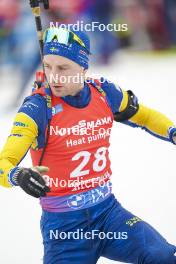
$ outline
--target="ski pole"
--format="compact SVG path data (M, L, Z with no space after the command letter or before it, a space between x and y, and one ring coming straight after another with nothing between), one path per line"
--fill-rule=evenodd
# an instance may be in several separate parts
M30 0L30 4L32 11L33 14L35 18L35 21L37 33L39 44L41 60L43 68L43 73L41 72L37 72L36 75L36 80L41 83L45 81L45 76L43 62L43 36L41 16L41 12L40 3L43 3L45 9L49 9L49 0Z

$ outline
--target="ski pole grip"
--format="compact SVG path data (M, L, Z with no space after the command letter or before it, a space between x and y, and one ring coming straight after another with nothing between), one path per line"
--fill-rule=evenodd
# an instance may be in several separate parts
M36 74L36 81L39 82L44 82L45 80L45 75L43 71L37 71Z

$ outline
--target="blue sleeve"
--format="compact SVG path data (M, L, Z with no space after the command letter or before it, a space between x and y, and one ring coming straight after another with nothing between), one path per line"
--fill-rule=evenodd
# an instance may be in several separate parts
M34 95L26 97L22 105L18 111L20 114L20 112L24 113L34 120L38 127L38 133L40 134L44 132L47 124L47 107L45 99L41 95L37 94L35 95Z
M99 79L102 84L101 88L103 89L106 94L106 97L109 105L113 113L115 113L119 112L120 107L123 99L123 93L121 88L117 85L107 80L106 81L103 77Z

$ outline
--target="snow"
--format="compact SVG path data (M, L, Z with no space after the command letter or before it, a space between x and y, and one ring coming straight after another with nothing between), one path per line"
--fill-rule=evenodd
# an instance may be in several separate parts
M113 174L112 178L113 184L113 189L117 199L121 202L124 207L149 223L154 227L171 243L176 244L175 224L176 222L176 207L175 188L176 182L175 163L176 149L174 145L160 140L139 129L134 129L115 122L112 134L110 152ZM176 56L171 55L165 56L159 56L128 54L122 54L112 59L111 66L92 68L91 72L94 74L101 73L101 75L114 80L124 89L131 89L138 97L143 104L158 110L164 113L174 121L176 117L175 100L176 102L176 77L175 70ZM10 189L6 189L0 186L0 203L1 207L0 228L0 242L1 248L0 263L7 264L13 263L20 264L42 263L42 240L39 225L41 209L37 200L27 195L17 187ZM1 124L0 137L0 148L2 148L7 136L9 135L11 127L16 111L4 112L5 106L9 100L13 100L14 91L18 86L13 83L10 87L5 85L5 81L1 82L0 117ZM28 167L32 163L28 155L20 165ZM102 258L98 262L98 264L108 264L119 263Z

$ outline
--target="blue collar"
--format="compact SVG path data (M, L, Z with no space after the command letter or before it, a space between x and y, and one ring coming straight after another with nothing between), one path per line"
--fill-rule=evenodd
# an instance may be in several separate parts
M83 89L74 96L70 96L69 94L69 96L61 97L65 102L74 107L81 108L82 108L88 105L90 101L91 94L90 89L88 85L88 84L85 83Z

